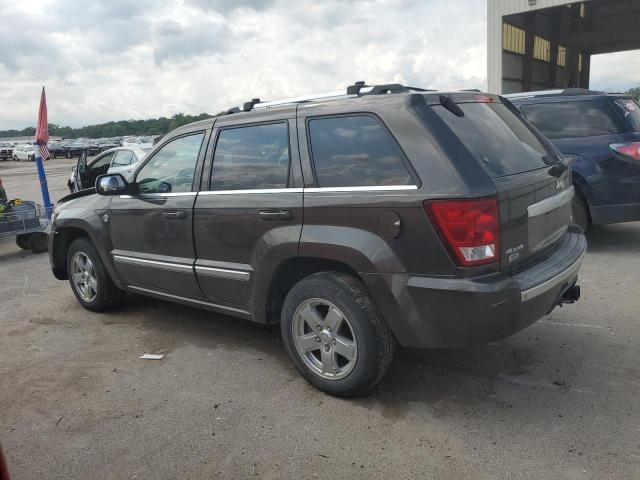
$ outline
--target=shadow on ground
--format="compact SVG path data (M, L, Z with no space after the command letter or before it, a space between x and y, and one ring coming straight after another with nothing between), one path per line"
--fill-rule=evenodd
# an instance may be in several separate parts
M598 225L590 227L587 234L588 246L589 251L594 253L617 252L623 253L640 252L640 222L633 222L633 223L606 225Z

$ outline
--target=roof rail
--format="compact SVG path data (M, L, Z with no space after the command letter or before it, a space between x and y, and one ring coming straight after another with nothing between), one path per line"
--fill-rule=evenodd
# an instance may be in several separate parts
M502 95L507 98L531 98L536 97L559 96L569 96L592 95L602 95L604 92L580 88L567 88L565 89L546 90L515 93Z
M226 111L225 114L230 114L249 111L282 105L302 103L317 100L345 97L356 97L368 95L375 95L401 93L413 91L423 92L430 91L421 88L405 86L398 84L388 84L369 86L363 81L359 81L351 85L345 90L330 92L290 98L274 101L261 102L260 99L253 99L249 102L245 102L241 107L235 107Z

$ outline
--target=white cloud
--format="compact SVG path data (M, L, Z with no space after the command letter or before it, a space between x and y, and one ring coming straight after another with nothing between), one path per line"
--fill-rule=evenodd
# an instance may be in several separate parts
M3 23L15 26L0 42L0 129L19 128L34 124L41 85L47 86L50 122L74 126L130 118L146 118L177 113L215 113L254 98L273 99L341 88L354 81L381 82L400 82L427 88L486 88L486 24L484 0L457 2L442 0L171 0L20 0L0 0ZM636 72L629 70L628 78L640 85ZM608 77L595 75L594 82Z

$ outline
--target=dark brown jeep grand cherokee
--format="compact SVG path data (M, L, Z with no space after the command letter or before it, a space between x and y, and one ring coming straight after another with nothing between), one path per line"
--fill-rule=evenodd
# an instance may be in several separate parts
M218 117L179 128L162 139L140 165L130 183L118 174L99 177L94 188L68 196L56 208L49 241L52 270L58 279L68 279L79 302L90 311L104 311L121 304L125 291L196 306L262 323L280 323L285 347L300 373L315 386L334 395L356 395L375 385L386 374L397 343L409 347L462 347L507 337L549 313L557 305L578 300L577 276L587 247L581 230L569 225L573 189L570 175L557 150L520 116L508 101L496 96L472 92L441 93L395 85L365 86L360 81L345 92L271 102L253 100Z

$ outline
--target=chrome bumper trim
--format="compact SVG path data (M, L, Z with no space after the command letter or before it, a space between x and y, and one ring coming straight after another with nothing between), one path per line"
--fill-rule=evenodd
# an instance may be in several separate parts
M572 265L562 272L546 281L532 288L521 292L521 302L529 301L543 294L564 282L570 279L577 274L582 265L583 262L586 255L586 249L577 260Z

